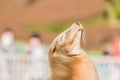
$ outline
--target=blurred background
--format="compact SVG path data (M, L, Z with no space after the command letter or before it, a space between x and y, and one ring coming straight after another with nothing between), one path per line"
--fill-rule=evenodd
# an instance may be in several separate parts
M57 35L72 25L72 23L77 22L79 21L84 27L86 31L86 42L84 48L86 52L91 58L95 64L99 74L100 80L120 80L120 25L120 0L0 0L0 27L1 43L0 50L1 54L0 63L0 75L1 73L0 79L3 80L46 80L44 76L48 76L49 72L48 66L48 62L47 57L44 57L47 55L47 51L50 44ZM38 67L44 70L43 68L45 68L45 72L47 73L40 73ZM37 54L40 53L46 53L45 55L41 54ZM40 76L41 74L42 78L37 76ZM46 66L47 64L47 68L43 67ZM7 38L6 40L6 36L7 34ZM37 49L33 49L33 47L35 48ZM16 74L16 77L12 77L15 76ZM9 43L9 48L8 46ZM36 59L37 56L37 61Z

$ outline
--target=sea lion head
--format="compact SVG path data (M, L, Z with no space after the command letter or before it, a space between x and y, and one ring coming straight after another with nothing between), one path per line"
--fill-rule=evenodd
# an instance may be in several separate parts
M52 43L49 48L49 55L52 56L57 55L72 56L81 54L82 50L82 45L84 42L84 30L81 24L79 23L75 23L73 24L72 25L72 26L66 30L56 37L54 41Z

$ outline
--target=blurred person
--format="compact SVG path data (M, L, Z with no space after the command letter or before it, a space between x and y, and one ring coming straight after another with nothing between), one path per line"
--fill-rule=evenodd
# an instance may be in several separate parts
M47 50L43 44L42 43L41 36L36 33L35 33L31 35L29 39L28 43L26 47L26 52L29 53L31 60L31 64L29 72L28 72L26 77L25 80L46 80L48 75L49 70L48 69L48 65L47 54Z
M105 43L107 44L104 44L103 48L103 52L104 56L113 56L114 51L113 46L113 44L109 43Z
M15 53L16 51L15 45L14 42L14 34L12 30L8 28L4 30L1 36L0 49L0 53Z
M8 69L8 66L6 61L6 57L5 56L1 54L0 57L0 80L11 80L10 77Z
M1 61L0 59L1 72L2 80L10 80L11 77L12 79L12 74L10 74L11 72L11 68L12 70L13 64L11 62L11 60L8 60L7 56L6 58L6 53L7 55L12 53L12 54L16 52L16 50L14 42L14 34L12 30L8 28L4 30L1 36L0 45L0 53Z
M114 40L113 46L114 48L114 55L118 57L120 57L120 36L118 35L117 35Z
M40 50L41 52L41 47L43 47L42 40L41 41L41 36L36 33L34 33L29 37L28 44L26 46L26 50L25 48L26 53L33 54L31 53L36 53L36 49L37 51ZM36 48L40 47L39 48L39 49Z

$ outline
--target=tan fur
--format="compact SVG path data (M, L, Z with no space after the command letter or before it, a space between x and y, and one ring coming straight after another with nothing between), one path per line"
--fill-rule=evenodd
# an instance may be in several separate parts
M53 42L50 47L49 52L49 57L51 72L50 79L48 80L98 80L98 78L96 70L93 63L92 63L84 52L81 47L83 45L81 45L84 39L82 39L84 35L83 33L83 29L81 24L77 23L74 24L68 29L59 35Z

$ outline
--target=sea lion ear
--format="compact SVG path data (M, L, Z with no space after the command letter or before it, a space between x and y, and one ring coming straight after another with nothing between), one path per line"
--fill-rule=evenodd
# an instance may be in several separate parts
M49 48L49 52L52 56L54 54L56 50L56 46L54 45Z

